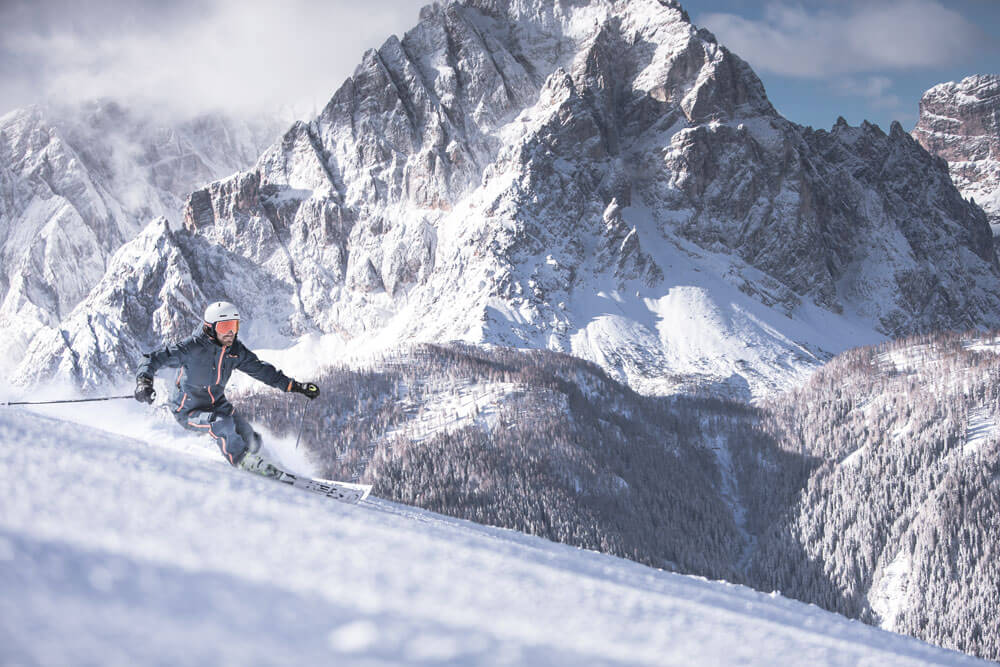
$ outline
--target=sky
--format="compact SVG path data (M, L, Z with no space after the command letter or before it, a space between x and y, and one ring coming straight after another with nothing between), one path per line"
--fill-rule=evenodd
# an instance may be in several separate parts
M303 118L318 112L355 68L366 49L378 47L392 34L401 34L416 24L423 0L369 0L363 3L339 0L106 0L84 3L73 0L0 0L0 114L27 104L58 100L80 100L109 97L131 102L150 103L181 114L223 109L237 114L276 113Z
M829 129L840 115L854 126L866 119L886 129L896 119L909 131L917 122L921 95L938 83L960 80L974 74L1000 74L1000 0L769 0L765 2L732 0L689 0L683 3L695 23L712 31L721 43L748 62L761 78L773 104L784 117L804 125Z
M219 109L242 114L267 113L307 119L319 110L354 69L366 49L379 46L391 34L401 35L416 23L423 0L284 0L104 0L98 3L80 3L75 0L0 0L0 114L31 103L84 100L102 96L147 103L172 112L189 113ZM790 121L829 129L840 115L855 125L866 119L886 128L897 119L908 129L916 123L920 96L933 85L979 73L1000 73L1000 0L688 0L682 3L695 23L713 31L721 43L750 63L763 81L773 103Z

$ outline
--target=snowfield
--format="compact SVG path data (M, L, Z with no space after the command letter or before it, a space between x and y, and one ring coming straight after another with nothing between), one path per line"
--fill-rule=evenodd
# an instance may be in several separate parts
M42 413L0 406L0 634L0 664L207 665L300 664L598 664L972 664L975 660L792 601L741 587L671 573L501 529L480 526L376 499L352 507L231 469L206 441L187 435L136 404L115 403ZM277 455L292 467L309 466L306 460L292 460L288 443L276 443ZM118 434L84 424L97 421Z

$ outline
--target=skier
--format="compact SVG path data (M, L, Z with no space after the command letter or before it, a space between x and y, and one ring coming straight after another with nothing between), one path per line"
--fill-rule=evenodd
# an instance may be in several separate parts
M260 456L261 437L225 397L225 387L234 369L238 369L264 383L283 391L300 393L313 400L320 393L316 384L296 382L270 364L262 361L237 339L240 320L238 309L231 303L220 301L207 306L201 331L178 343L147 354L137 373L135 400L151 404L155 396L152 379L161 367L180 367L168 400L173 416L186 429L207 433L216 441L223 455L231 465L267 476L278 476L279 470Z

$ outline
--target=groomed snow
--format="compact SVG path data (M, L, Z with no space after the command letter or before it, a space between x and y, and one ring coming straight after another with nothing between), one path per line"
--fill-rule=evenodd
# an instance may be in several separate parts
M4 664L335 664L348 660L353 665L410 664L962 664L974 660L788 600L735 586L654 570L634 563L499 529L484 527L375 499L351 507L230 469L204 442L176 432L140 405L122 402L81 409L45 408L48 413L91 422L99 418L120 432L131 428L142 440L10 407L0 407L0 474L5 492L0 511L0 641Z

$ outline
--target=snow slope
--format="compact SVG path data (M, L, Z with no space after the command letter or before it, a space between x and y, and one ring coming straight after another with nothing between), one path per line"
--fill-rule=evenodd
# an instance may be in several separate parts
M0 407L0 476L5 492L0 512L0 662L19 664L333 664L340 658L355 664L833 664L965 664L974 660L785 599L734 586L654 570L626 561L373 499L351 507L232 470L199 439L178 433L134 404L123 402L58 411L60 415L142 435L141 440L15 408Z

